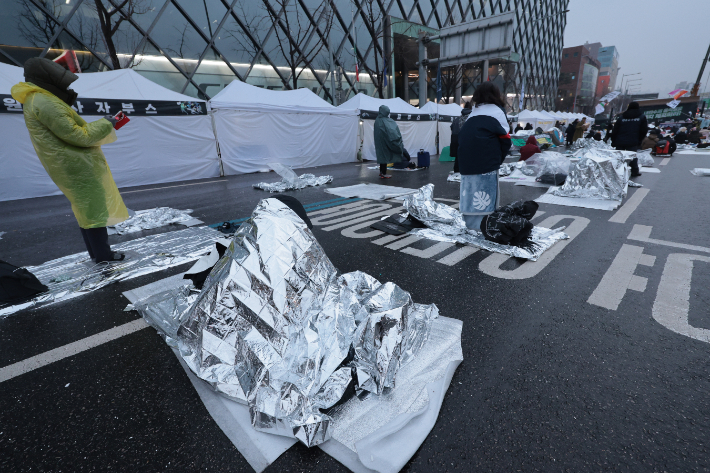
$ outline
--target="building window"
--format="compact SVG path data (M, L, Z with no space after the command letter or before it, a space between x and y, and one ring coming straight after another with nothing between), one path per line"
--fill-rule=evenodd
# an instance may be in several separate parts
M578 57L578 52L575 52L573 55L573 57Z
M569 54L567 53L563 56L566 58L570 57L569 56Z

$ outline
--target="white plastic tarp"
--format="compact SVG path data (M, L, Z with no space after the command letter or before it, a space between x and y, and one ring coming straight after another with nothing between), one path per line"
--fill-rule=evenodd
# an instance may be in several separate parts
M126 187L220 176L219 165L215 139L210 117L205 115L163 116L137 116L129 114L131 121L117 132L118 141L102 147L118 187ZM21 111L11 113L0 113L0 139L4 143L0 150L0 201L37 197L60 194L59 190L46 173L35 153ZM79 96L79 102L84 98L126 101L141 100L188 102L199 102L204 109L205 102L172 91L156 84L132 70L124 70L79 74L79 79L71 85ZM22 69L2 64L0 71L0 94L9 96L12 85L23 80ZM90 123L101 116L82 115ZM112 108L108 112L113 115L119 111Z
M338 109L345 110L355 110L359 116L361 111L375 112L374 116L361 118L360 136L363 141L362 150L363 159L376 160L374 141L374 125L377 111L382 104L390 107L390 116L397 114L401 119L396 122L402 134L405 149L414 157L421 148L432 155L436 155L437 120L416 120L417 115L429 113L412 106L399 98L387 99L381 99L368 96L364 94L357 94L356 96L339 106ZM409 115L412 119L407 119Z
M356 161L358 119L355 111L340 109L334 107L307 89L276 91L260 88L238 81L233 81L210 101L225 174L234 174L256 172L268 169L268 163L278 163L294 168L300 168Z

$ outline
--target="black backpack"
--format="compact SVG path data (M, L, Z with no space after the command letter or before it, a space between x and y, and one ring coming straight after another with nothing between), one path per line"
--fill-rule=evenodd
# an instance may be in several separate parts
M6 262L0 260L0 305L5 304L18 304L30 300L36 295L47 291L49 289L44 285L31 273L27 269L18 267Z
M669 148L670 150L670 143L668 140L662 139L664 140L659 140L656 144L653 149L653 154L658 155L670 155Z

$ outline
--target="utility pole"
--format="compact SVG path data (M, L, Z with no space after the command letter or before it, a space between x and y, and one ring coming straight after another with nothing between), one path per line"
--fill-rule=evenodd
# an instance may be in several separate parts
M335 69L334 58L331 43L332 14L333 11L331 3L332 0L329 0L327 5L328 13L326 18L329 23L328 31L327 46L329 54L329 70L331 85L331 95L333 106L337 106L339 105L335 87Z
M418 35L419 61L419 108L422 108L426 104L427 96L427 69L426 65L427 59L427 52L425 39L427 34L423 31L419 31Z
M710 58L710 46L702 63L698 77L696 82L693 87L691 91L690 96L695 96L698 94L704 72L705 67L707 63Z

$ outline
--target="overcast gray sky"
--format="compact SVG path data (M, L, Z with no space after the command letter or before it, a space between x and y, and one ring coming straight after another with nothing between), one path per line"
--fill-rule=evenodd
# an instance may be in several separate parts
M685 0L681 2L670 2L666 0L570 0L564 42L565 47L582 45L587 41L591 43L600 42L604 47L613 45L618 47L620 72L617 87L621 80L621 75L641 72L637 77L643 78L639 92L660 92L662 97L681 81L695 82L703 59L710 42L710 0ZM707 65L700 90L710 90L706 85L710 69Z

